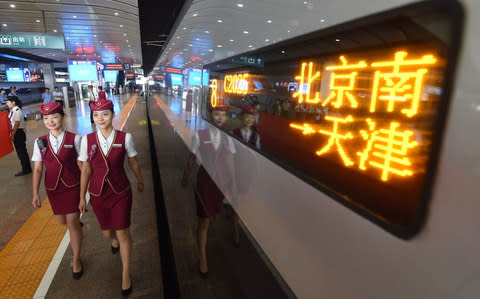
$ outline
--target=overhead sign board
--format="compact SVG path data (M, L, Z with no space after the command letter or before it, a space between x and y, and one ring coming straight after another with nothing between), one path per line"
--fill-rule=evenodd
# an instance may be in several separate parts
M65 43L63 35L50 35L39 33L0 33L0 48L31 48L54 49L58 49L65 50Z
M116 64L106 63L108 64L104 64L104 69L107 70L123 70L123 64Z
M250 56L239 56L241 57L233 58L232 57L231 62L238 64L263 67L264 66L264 62L263 58L261 58Z
M182 69L179 68L167 67L165 68L165 72L169 73L182 74Z

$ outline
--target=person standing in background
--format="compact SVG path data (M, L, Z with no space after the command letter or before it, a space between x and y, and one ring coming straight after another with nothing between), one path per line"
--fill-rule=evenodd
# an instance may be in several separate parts
M15 174L15 176L22 176L28 174L32 172L32 170L26 146L26 136L24 130L24 114L21 108L21 103L17 96L8 96L6 102L9 109L10 109L9 116L10 125L11 129L10 134L10 138L13 143L22 167L22 171Z
M105 90L104 92L102 86L98 86L98 100L107 100L107 96Z
M1 90L0 88L0 103L1 105L6 104L6 96L7 98L6 90L2 88Z
M56 102L61 103L63 107L63 104L64 106L63 101L64 96L63 93L58 89L60 88L56 87L54 88L53 97L55 101Z
M93 85L88 85L88 96L90 107L91 109L91 104L96 101L96 97L93 90ZM90 119L92 126L94 125L93 114L93 112L90 108Z
M15 86L11 86L10 89L10 93L9 91L8 96L17 96L16 89L16 87Z
M43 94L42 92L42 96L43 104L46 104L52 102L52 93L51 95L50 91L48 87L46 88L45 89Z

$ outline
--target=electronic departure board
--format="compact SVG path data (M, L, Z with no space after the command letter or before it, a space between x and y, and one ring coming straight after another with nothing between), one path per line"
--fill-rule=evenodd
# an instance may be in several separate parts
M457 52L460 44L462 16L461 7L455 1L433 1L418 3L310 34L210 64L204 68L210 73L209 85L203 93L207 104L202 115L208 120L208 110L218 105L228 105L231 117L226 127L227 132L241 125L241 110L248 105L259 107L256 129L262 142L259 152L332 197L391 232L403 238L409 238L418 231L423 221L431 191L446 117ZM263 64L247 64L249 57L262 60Z

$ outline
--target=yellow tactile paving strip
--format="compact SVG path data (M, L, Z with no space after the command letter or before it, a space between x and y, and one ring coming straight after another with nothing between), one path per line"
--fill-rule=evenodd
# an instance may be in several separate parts
M44 200L42 204L42 208L36 210L9 242L0 253L0 298L32 298L62 239L67 228L57 223L48 200Z
M66 231L66 227L57 222L48 200L42 201L42 208L36 210L3 249L0 253L0 299L15 298L13 299L28 298L32 298L36 291ZM113 121L115 127L119 129L128 116L128 113L136 102L137 95L134 95L116 116Z
M112 122L114 128L120 130L123 124L132 108L136 103L137 94L134 94L129 100L122 108L120 112L115 116Z

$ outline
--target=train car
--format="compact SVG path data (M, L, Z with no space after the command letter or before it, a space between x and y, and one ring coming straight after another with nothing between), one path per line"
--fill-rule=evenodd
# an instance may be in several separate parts
M305 22L304 30L294 35L276 32L282 41L232 56L217 47L214 61L203 67L210 73L209 86L203 89L202 114L207 126L214 126L207 111L217 105L229 105L230 119L222 133L224 137L233 139L237 150L234 156L235 166L229 175L215 176L228 163L217 158L201 161L226 196L259 246L296 297L303 298L478 298L480 294L480 238L477 234L480 222L475 210L480 209L477 184L480 179L480 144L477 140L480 117L478 50L477 36L480 20L480 2L472 0L454 1L317 1L297 1L296 6L317 7L316 13L295 14L300 10L285 11L286 2L266 1L257 5L250 1L241 1L243 24L248 24L249 18L279 14L285 16L285 23ZM236 139L230 130L239 125L238 116L241 108L259 101L261 109L257 128L262 141L261 149ZM196 25L191 17L208 11L214 24L226 8L195 1L178 28ZM176 124L188 146L191 134ZM232 40L239 40L249 32L231 35ZM232 20L239 21L238 14L231 8ZM252 42L244 38L242 49ZM174 41L182 46L183 35Z

